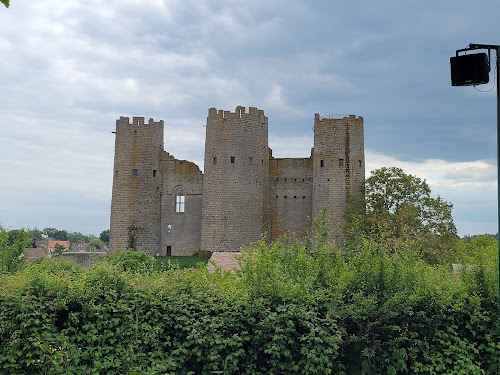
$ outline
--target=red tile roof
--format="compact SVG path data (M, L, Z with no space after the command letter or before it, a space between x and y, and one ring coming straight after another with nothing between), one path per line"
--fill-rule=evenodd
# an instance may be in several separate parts
M58 244L65 247L66 249L70 249L70 242L68 241L53 240L49 240L47 245L49 249L56 248L54 247Z

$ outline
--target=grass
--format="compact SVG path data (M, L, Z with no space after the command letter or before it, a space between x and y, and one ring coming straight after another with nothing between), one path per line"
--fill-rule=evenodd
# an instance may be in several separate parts
M203 260L196 256L160 256L155 258L158 265L165 264L169 261L173 264L177 263L179 268L193 268L197 267L197 264L202 263L204 267L208 262L207 260Z

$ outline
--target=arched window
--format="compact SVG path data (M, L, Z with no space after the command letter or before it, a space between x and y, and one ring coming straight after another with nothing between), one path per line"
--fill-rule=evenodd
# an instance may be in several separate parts
M186 199L185 189L181 186L179 186L174 189L175 203L175 212L178 213L184 213L185 211L185 197Z

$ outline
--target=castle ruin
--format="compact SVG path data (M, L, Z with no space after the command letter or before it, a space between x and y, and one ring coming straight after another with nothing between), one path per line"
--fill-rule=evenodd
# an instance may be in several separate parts
M268 144L268 120L263 111L252 107L247 111L239 105L234 112L210 108L207 116L204 162L204 173L192 162L177 159L164 150L164 122L149 120L146 124L143 117L121 117L116 122L116 130L110 234L110 250L131 248L154 255L190 255L200 249L214 252L239 251L241 247L257 241L264 236L271 242L291 231L299 237L305 236L311 225L311 218L317 217L326 206L332 233L339 232L348 195L362 192L365 174L363 118L352 115L335 118L314 117L314 144L309 158L274 158Z

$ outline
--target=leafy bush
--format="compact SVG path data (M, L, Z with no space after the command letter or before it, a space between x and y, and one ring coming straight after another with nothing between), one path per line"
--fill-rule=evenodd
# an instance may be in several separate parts
M29 240L27 232L23 230L17 230L15 238L9 237L9 232L0 226L0 275L4 273L11 273L21 269L26 259L26 249L29 245L30 240Z
M410 242L395 250L371 241L366 241L349 253L332 245L322 223L317 223L307 242L301 244L291 237L269 245L262 241L242 255L240 274L216 272L211 274L204 268L155 271L153 258L142 253L124 252L87 270L67 262L45 259L25 269L5 275L0 280L0 373L15 374L370 374L494 374L500 371L500 342L497 332L498 313L496 299L498 277L496 239L477 238L469 243L460 242L440 265L431 266L421 258L419 248ZM478 265L454 272L451 263Z
M143 252L137 252L130 249L124 251L119 251L114 255L110 259L110 263L117 266L121 267L125 271L129 271L133 273L150 273L154 271L156 266L156 262L153 257Z

